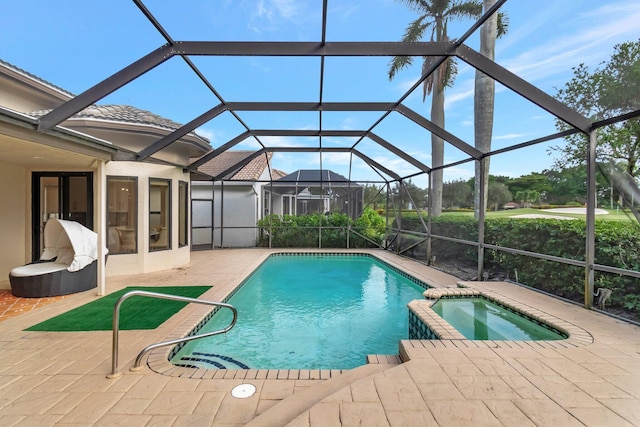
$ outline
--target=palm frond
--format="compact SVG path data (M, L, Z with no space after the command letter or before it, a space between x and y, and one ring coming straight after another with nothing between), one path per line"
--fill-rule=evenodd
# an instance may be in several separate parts
M429 11L431 6L430 1L424 0L398 0L399 2L404 4L409 9L417 12L422 13Z
M427 96L432 92L435 85L437 84L439 89L441 89L448 85L452 82L451 78L452 74L452 63L451 58L447 58L443 63L438 66L438 72L439 80L436 82L433 72L423 81L423 102L425 101ZM422 75L424 75L432 68L439 58L440 57L428 56L423 57L422 71ZM456 72L457 74L457 67Z
M463 3L456 3L451 6L443 15L448 19L452 18L455 19L474 18L478 18L482 16L483 8L482 2L477 0L470 0Z
M407 26L405 33L401 41L410 43L420 41L423 37L426 30L434 25L432 21L426 22L424 21L429 17L425 15L422 15ZM413 64L413 58L406 56L395 56L389 64L389 69L388 74L389 80L393 80L396 74L402 69Z
M433 25L433 22L423 22L428 18L425 14L409 24L405 30L405 32L401 41L404 42L416 42L420 41L423 37L424 33L426 29Z
M409 56L395 56L391 61L389 65L388 75L390 82L400 70L413 64L413 58Z
M502 12L498 12L497 19L497 29L496 38L500 38L505 35L508 31L509 25L509 16Z
M444 74L444 78L442 81L443 87L453 87L453 84L458 73L457 61L453 57L449 57L445 62L447 66Z

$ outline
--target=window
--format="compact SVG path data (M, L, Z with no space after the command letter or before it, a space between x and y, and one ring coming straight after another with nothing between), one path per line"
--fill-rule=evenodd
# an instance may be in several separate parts
M151 178L149 181L149 247L151 251L170 249L171 245L171 180L157 179Z
M183 181L179 181L179 214L179 228L178 243L180 247L188 245L188 187L188 183Z
M107 241L107 246L110 254L137 253L137 179L134 177L119 177L109 176L107 179L107 204L108 208L107 219L108 224Z
M263 191L263 212L264 217L268 216L270 213L270 211L271 193L267 191Z

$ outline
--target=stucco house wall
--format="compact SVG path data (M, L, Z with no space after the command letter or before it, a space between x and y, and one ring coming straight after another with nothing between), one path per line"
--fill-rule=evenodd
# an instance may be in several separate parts
M25 230L27 226L26 221L26 196L27 192L25 178L27 174L24 167L0 161L0 193L1 197L0 210L0 233L3 237L3 243L0 247L0 280L0 289L9 289L8 275L11 269L24 263L26 251Z
M215 186L215 191L214 200L218 202L214 204L214 224L215 228L214 237L214 243L215 247L252 247L256 246L256 238L257 234L255 228L258 215L257 205L258 201L254 189L254 185L235 185L232 183L225 183L223 191L220 186Z
M183 170L175 167L134 162L109 162L106 166L106 176L136 176L138 193L137 206L137 232L138 252L131 254L117 254L109 256L106 272L107 276L143 273L178 267L189 262L190 258L190 249L188 245L179 248L178 193L179 180L189 182L189 174L184 173ZM149 251L149 178L171 179L171 250Z
M38 117L72 99L74 95L0 59L0 170L0 231L4 239L0 249L0 288L10 288L8 276L12 268L29 263L32 259L32 194L31 181L33 172L76 172L91 173L93 178L93 228L99 235L100 247L107 247L107 212L106 197L108 176L123 176L136 177L138 183L137 236L138 244L137 253L111 254L105 266L99 267L99 286L104 286L103 277L124 274L146 273L175 267L188 263L190 258L190 245L179 246L179 181L190 183L190 176L183 171L192 158L197 158L211 150L208 141L192 132L159 151L144 161L134 161L135 153L149 146L182 125L147 111L124 105L92 105L56 126L44 132L36 131ZM166 250L149 250L149 178L171 179L171 248Z
M234 165L241 163L255 152L230 150L225 152L198 168L199 173L218 178L217 180L192 180L192 201L194 246L202 245L202 248L219 247L231 248L236 247L256 247L258 237L257 222L263 215L263 187L269 183L271 173L276 180L285 173L275 170L269 167L271 155L255 157L241 168L234 169ZM221 182L219 174L226 170L233 170Z

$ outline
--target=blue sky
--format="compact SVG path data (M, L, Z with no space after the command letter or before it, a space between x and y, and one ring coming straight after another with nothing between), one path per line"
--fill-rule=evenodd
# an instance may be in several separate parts
M0 21L0 58L78 95L166 42L130 0L95 1L79 0L44 1L35 0L3 0ZM592 0L510 0L502 7L510 20L509 33L496 44L496 62L552 95L571 78L571 68L581 63L596 66L610 57L615 44L640 39L640 4L635 0L596 1ZM321 36L322 0L191 0L184 2L149 0L145 4L175 40L258 41L319 41ZM273 57L194 57L190 58L225 101L319 101L320 58ZM105 98L98 103L130 104L184 124L220 102L177 56ZM419 77L421 60L417 58L413 67L400 72L392 82L387 77L389 58L325 58L323 101L397 101ZM399 2L391 0L329 0L327 41L398 41L415 14ZM502 148L555 132L553 116L497 84L493 148ZM459 60L456 84L446 92L446 129L473 145L473 69ZM426 131L394 112L372 131L430 166L430 138ZM491 174L517 176L551 167L553 157L545 147L564 143L558 141L491 158ZM251 128L319 129L319 113L265 113L243 112L238 115ZM246 129L227 112L198 129L198 133L209 138L214 149ZM322 128L366 130L381 117L381 113L323 113ZM324 154L321 165L358 181L379 178L358 159L351 161L348 155ZM357 147L361 152L404 176L417 169L365 139ZM320 167L319 154L276 153L273 166L286 171ZM318 146L317 138L261 138L267 146ZM423 104L420 88L407 98L403 104L429 118L429 101ZM445 180L473 177L472 163L446 170ZM356 142L348 138L322 138L323 146L346 147ZM448 30L453 38L462 35L472 22L452 22ZM467 158L462 152L449 146L445 150L445 164ZM235 148L258 149L258 144L250 138ZM477 33L466 42L471 48L478 49ZM425 185L427 180L416 179L417 185Z

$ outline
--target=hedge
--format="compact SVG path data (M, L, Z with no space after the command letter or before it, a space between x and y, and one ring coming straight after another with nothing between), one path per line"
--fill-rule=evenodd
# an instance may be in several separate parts
M586 222L581 220L528 219L524 218L496 218L485 220L485 243L510 248L581 261L585 260ZM507 273L512 279L517 274L518 282L579 302L584 302L584 268L577 266L494 250L485 250L484 267L492 273ZM634 223L602 220L595 222L595 263L640 272L640 226ZM613 294L605 307L622 315L629 315L640 319L640 279L616 274L595 272L595 288L603 287L613 289ZM477 242L477 222L473 218L444 216L432 219L432 233ZM454 243L439 239L433 239L432 252L438 259L450 262L470 263L477 262L476 247ZM415 216L402 216L401 222L403 230L425 231L420 222ZM404 234L403 239L414 240L418 237L409 238Z
M320 232L322 236L321 244L323 248L347 248L347 230L353 231L349 234L349 248L357 248L376 247L380 245L385 235L385 220L370 208L366 208L360 217L354 221L346 214L337 213L322 215L317 213L297 216L291 215L270 215L258 221L258 225L260 229L259 246L268 247L270 236L272 247L286 248L291 247L318 247Z

